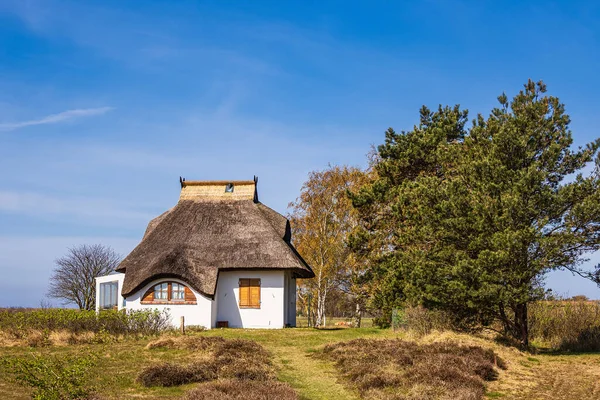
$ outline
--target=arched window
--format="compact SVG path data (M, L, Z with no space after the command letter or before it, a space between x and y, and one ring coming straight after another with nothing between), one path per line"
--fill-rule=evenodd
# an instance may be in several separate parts
M144 295L141 302L143 304L197 304L195 295L188 287L181 283L168 281L163 281L149 288Z

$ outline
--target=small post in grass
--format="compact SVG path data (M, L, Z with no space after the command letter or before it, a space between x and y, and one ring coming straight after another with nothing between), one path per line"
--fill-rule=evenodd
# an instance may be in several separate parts
M185 318L186 317L182 316L180 318L180 331L183 336L185 333Z

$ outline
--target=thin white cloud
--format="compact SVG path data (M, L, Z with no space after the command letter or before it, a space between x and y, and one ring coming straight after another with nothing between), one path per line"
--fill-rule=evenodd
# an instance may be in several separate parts
M26 127L31 126L58 123L77 118L101 115L113 110L113 107L102 107L98 108L80 109L69 110L59 113L47 116L40 119L9 123L0 123L0 130L5 131L9 131Z

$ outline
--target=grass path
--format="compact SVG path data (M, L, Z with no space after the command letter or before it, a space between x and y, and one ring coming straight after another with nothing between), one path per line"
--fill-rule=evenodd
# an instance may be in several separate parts
M358 330L352 329L326 330L304 329L257 331L231 330L214 330L207 333L225 337L255 339L273 353L275 364L279 372L279 380L289 383L298 393L302 400L340 399L359 399L358 393L351 390L338 381L338 375L332 363L313 357L316 349L328 343L349 340L361 337L383 338L397 336L390 331L366 328Z
M359 399L356 393L351 392L338 382L336 372L332 364L313 358L311 354L291 346L269 346L275 357L275 364L279 371L279 379L290 384L300 395L301 400L332 399Z

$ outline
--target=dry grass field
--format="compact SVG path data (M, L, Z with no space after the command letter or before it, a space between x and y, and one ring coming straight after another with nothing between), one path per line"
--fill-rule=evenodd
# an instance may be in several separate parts
M0 349L0 355L4 360L15 356L93 354L98 355L91 377L91 383L101 399L174 399L231 398L260 399L277 398L328 399L390 398L471 399L481 398L452 389L453 376L442 370L437 371L437 382L450 388L447 392L418 387L423 382L418 378L437 365L446 365L450 360L456 366L464 362L444 350L449 346L477 346L475 358L465 361L473 370L473 374L461 376L477 391L480 384L485 398L522 399L600 399L600 354L530 354L499 344L489 339L446 332L430 334L422 338L413 338L405 334L373 328L347 329L324 329L297 328L280 330L257 330L223 329L190 333L184 337L173 334L139 339L129 338L74 344L59 340L59 333L41 347L31 347L19 342L5 343ZM373 390L366 390L356 378L357 367L376 356L381 357L380 374L393 378ZM0 372L0 399L25 399L31 396L30 389L14 382L5 365ZM179 367L188 368L189 380L174 386L147 384L154 379L171 379L161 375L165 365L176 365L175 376L179 376ZM425 366L420 369L406 370L418 386L407 386L405 381L397 381L399 360L407 355L415 358L402 363ZM490 354L495 355L505 368L493 368L492 379L481 379L476 375L488 377ZM244 386L249 390L243 391L229 379L235 376L245 370L247 380ZM148 381L138 377L156 365L161 366L158 373L150 371ZM207 371L214 371L217 381L197 383L207 379ZM385 339L385 346L373 345L371 341ZM395 339L402 339L402 346L395 346ZM401 353L411 349L418 349L418 353ZM250 387L256 396L249 398ZM432 359L427 361L427 354L433 354ZM204 371L199 375L193 373L199 370ZM340 353L345 361L340 363ZM194 370L194 365L203 367Z

